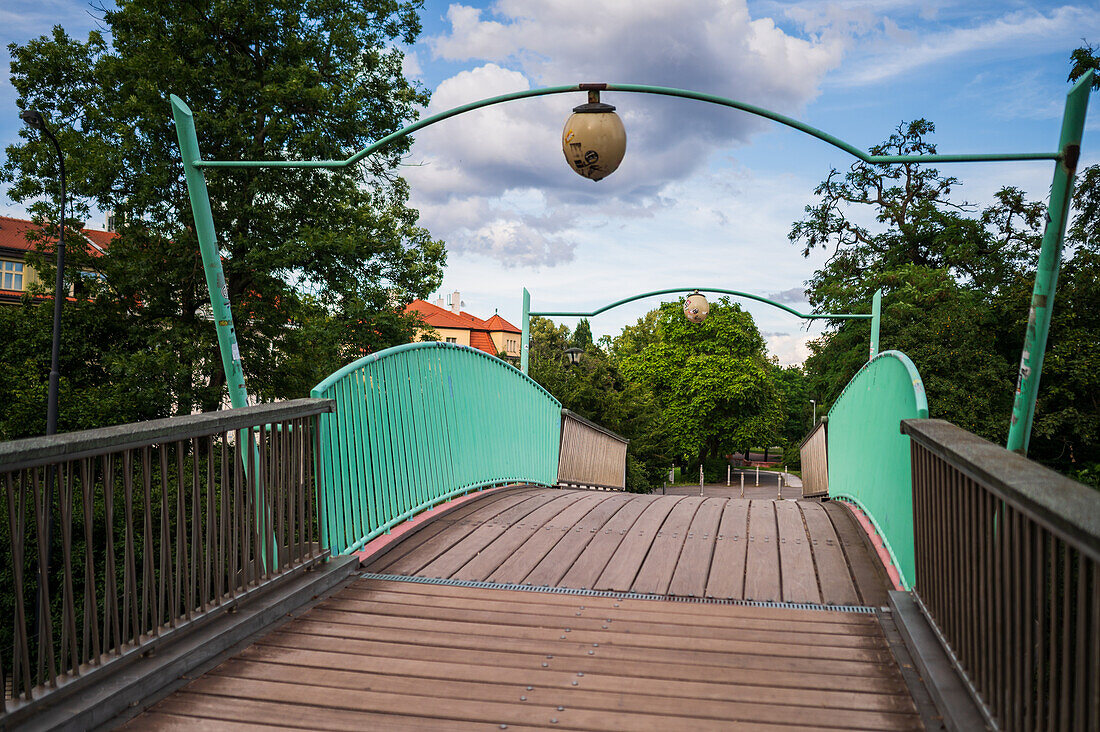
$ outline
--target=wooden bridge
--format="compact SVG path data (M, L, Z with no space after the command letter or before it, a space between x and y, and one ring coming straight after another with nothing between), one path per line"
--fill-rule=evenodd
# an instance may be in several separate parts
M918 374L903 355L889 351L868 362L833 406L802 466L823 483L800 500L779 500L711 487L701 495L624 494L624 441L594 424L598 438L520 371L483 353L429 342L373 354L332 375L307 399L0 444L0 490L6 510L0 595L8 619L0 627L3 729L184 728L424 729L509 728L640 730L699 729L1100 728L1100 494L944 422L928 419ZM561 482L599 485L600 490L563 489Z
M332 595L130 722L130 729L148 729L254 723L307 728L462 729L549 727L602 730L728 729L735 723L753 728L916 729L922 723L883 626L889 581L845 506L833 503L643 495L515 487L488 492L437 516L367 557L361 574Z

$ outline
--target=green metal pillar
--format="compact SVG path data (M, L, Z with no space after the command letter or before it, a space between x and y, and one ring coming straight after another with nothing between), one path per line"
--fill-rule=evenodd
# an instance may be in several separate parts
M207 189L203 173L194 164L200 157L197 136L192 113L188 106L174 94L170 97L183 163L186 183L193 212L218 339L219 347L232 407L237 408L248 406L248 398L238 344L236 337L226 282L221 262Z
M1007 445L1009 450L1026 455L1029 441L1057 283L1069 208L1072 200L1074 177L1078 160L1089 95L1095 74L1090 70L1078 80L1067 96L1059 147L1060 159L1056 162L1047 215L1020 365Z
M529 364L530 313L530 295L527 289L524 287L522 298L521 350L521 372L527 375Z
M873 358L878 354L879 350L881 315L881 307L882 291L880 287L873 295L870 340L870 349L869 360Z

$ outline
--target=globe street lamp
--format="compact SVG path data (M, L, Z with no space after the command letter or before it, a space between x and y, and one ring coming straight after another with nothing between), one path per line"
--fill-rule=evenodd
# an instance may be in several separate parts
M689 321L698 324L703 322L709 313L709 305L705 297L696 290L686 298L683 307L685 318Z
M583 354L583 349L572 347L564 350L565 353L571 366L579 363L581 355Z
M30 127L44 134L52 143L56 151L60 172L61 196L61 211L57 255L51 357L51 368L49 376L46 435L54 435L57 430L61 311L64 294L65 218L66 190L66 181L63 154L57 139L47 127L43 115L36 110L24 110L19 116Z

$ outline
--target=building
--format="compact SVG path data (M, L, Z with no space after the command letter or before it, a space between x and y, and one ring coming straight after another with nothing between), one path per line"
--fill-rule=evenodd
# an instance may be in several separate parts
M38 227L31 221L4 216L0 216L0 304L13 304L18 303L26 291L41 280L37 272L30 267L26 260L27 253L34 249L35 244L27 240L27 234ZM106 253L111 241L117 237L117 232L85 229L81 233L83 238L79 241L94 256L101 256ZM52 292L54 282L45 283L47 291ZM66 248L73 246L72 240L67 236Z
M440 296L434 304L421 300L414 300L406 308L406 313L415 311L425 323L431 327L442 341L473 347L495 356L503 355L507 360L518 362L520 355L520 329L514 326L496 313L486 321L461 310L460 292L456 291L451 296L450 308L445 307L444 299ZM417 333L417 340L423 340L424 333Z

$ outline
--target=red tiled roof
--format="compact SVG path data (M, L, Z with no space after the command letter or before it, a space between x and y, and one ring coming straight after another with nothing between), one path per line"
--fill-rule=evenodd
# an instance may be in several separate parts
M490 337L486 332L478 330L471 331L470 341L472 347L490 354L496 356L498 352Z
M0 216L0 247L28 251L34 250L34 244L27 240L26 234L37 226L32 221L3 216ZM95 245L88 250L94 256L101 255L109 246L110 242L117 238L118 233L97 230L85 229L82 233Z
M486 322L488 331L493 332L501 331L516 333L521 333L520 329L514 326L497 314L495 314Z
M469 329L473 327L473 323L457 314L422 300L418 299L412 301L406 308L406 312L414 311L419 313L424 322L434 327Z

